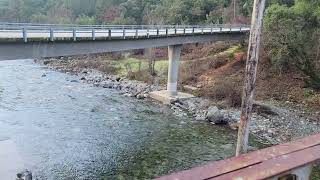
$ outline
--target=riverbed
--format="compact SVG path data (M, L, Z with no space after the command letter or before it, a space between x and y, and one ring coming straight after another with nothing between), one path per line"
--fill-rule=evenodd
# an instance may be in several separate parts
M236 131L219 126L214 126L204 121L198 121L184 117L177 117L170 108L150 101L138 99L121 95L115 90L96 87L90 84L80 83L77 77L54 71L35 63L31 60L21 60L17 61L0 61L0 159L0 168L1 179L14 179L16 173L26 169L32 171L34 176L41 179L147 179L204 164L209 161L222 159L234 155L236 136ZM250 145L260 147L253 139Z

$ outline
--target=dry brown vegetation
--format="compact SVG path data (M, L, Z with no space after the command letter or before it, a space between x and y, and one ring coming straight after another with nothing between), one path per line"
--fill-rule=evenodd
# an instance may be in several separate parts
M235 107L240 107L241 105L242 97L241 99L242 93L242 87L240 86L235 82L231 79L227 79L227 80L220 81L215 84L211 84L206 86L200 90L198 95L208 97L213 99L217 101L222 101L224 106Z

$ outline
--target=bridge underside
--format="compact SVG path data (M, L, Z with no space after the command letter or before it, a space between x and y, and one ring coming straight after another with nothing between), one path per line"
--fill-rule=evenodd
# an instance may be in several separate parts
M115 40L109 40L93 41L89 40L75 41L65 41L45 42L37 41L25 43L23 42L0 42L0 60L5 60L26 59L46 57L54 57L65 56L78 55L121 51L137 49L142 49L154 47L163 47L173 45L185 44L198 43L210 42L225 41L238 41L244 38L247 34L235 32L228 33L220 33L208 35L180 36L159 38L155 38Z

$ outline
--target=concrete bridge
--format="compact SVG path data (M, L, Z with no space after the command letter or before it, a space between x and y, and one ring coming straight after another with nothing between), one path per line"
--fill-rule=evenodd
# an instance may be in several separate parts
M110 26L106 25L65 25L43 24L15 23L0 23L0 60L22 59L48 57L66 56L99 53L158 47L168 47L169 61L169 69L167 91L152 93L152 97L165 103L169 103L178 98L190 97L189 95L177 92L177 86L179 66L180 55L183 44L212 42L221 41L238 41L245 38L250 30L250 26L246 25L222 25L200 26L142 25L114 25Z

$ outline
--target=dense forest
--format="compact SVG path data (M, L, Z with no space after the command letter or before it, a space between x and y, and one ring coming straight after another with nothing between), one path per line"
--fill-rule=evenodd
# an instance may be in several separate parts
M7 22L59 23L94 24L205 24L228 23L250 23L250 18L253 0L84 0L0 0L0 21ZM268 0L266 9L263 39L264 44L263 48L267 58L272 65L272 70L281 74L281 73L291 70L302 72L306 77L307 85L315 89L320 89L320 0Z
M0 0L0 5L1 9L0 14L1 21L27 22L42 23L56 23L103 24L204 24L230 22L233 16L233 9L232 0L84 0ZM242 0L238 2L236 10L239 15L238 18L240 21L240 14L248 15L250 11L250 0Z

